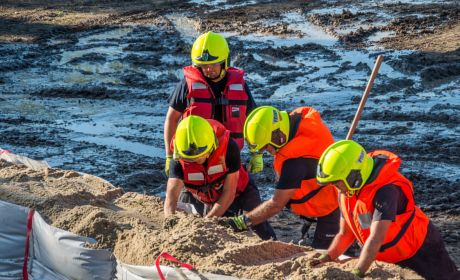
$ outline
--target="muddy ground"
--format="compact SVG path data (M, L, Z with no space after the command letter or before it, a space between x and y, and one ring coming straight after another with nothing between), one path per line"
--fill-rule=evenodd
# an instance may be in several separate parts
M0 3L0 148L35 158L46 160L54 167L81 171L99 176L128 191L162 196L164 191L162 126L167 106L166 100L181 76L180 68L189 63L190 44L199 33L209 30L223 32L229 40L233 65L247 70L246 78L258 105L271 104L287 110L300 106L312 106L320 110L336 139L344 139L377 54L382 54L385 58L355 136L367 149L386 148L398 153L403 159L402 171L414 182L416 200L442 230L444 240L456 263L460 266L460 140L460 35L459 4L455 1L339 1L98 1L97 5L90 1L7 1ZM301 222L284 211L273 220L280 239L287 241L298 239ZM265 198L269 197L275 180L270 169L271 159L266 157L264 174L255 177Z

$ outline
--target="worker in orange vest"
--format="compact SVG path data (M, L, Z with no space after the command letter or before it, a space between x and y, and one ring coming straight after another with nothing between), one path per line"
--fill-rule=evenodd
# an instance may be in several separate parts
M244 136L250 151L257 153L267 152L274 156L274 169L278 179L275 191L271 199L263 203L255 209L243 215L232 218L229 223L235 230L245 230L248 226L261 223L278 213L285 207L290 208L293 213L302 217L313 218L317 220L317 225L313 240L312 247L324 249L328 247L339 228L340 213L338 207L338 191L332 186L320 186L316 181L316 169L319 158L323 152L334 140L327 126L322 122L319 112L309 107L298 108L289 114L285 111L280 111L272 106L263 106L255 109L247 118L244 129Z
M356 240L363 247L356 266L352 272L358 276L363 277L373 261L377 260L395 264L412 269L422 276L428 279L460 279L460 274L447 252L439 232L429 219L415 204L413 193L414 189L410 181L398 172L401 161L398 156L388 151L379 150L367 154L362 146L352 140L343 140L333 144L324 152L319 161L317 173L317 180L322 185L332 184L340 191L339 204L342 215L340 225L340 230L326 253L312 264L334 260L344 252Z

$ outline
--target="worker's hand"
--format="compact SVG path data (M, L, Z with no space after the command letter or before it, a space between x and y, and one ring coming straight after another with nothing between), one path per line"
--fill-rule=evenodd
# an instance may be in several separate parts
M354 268L351 272L353 274L359 277L359 278L363 278L365 277L365 273L361 272L362 271L358 268Z
M319 255L319 257L315 258L314 259L310 261L310 266L312 267L320 265L320 264L328 262L333 261L331 257L326 253Z
M221 221L220 223L225 226L233 228L234 231L239 232L248 230L248 227L246 223L243 215L239 215L241 216L237 216L229 218L221 219Z
M172 155L166 155L165 165L164 170L166 177L169 177L169 171L170 163L172 159Z
M178 217L174 215L166 216L163 222L163 228L166 229L170 229L172 228L178 223L179 219Z
M261 153L254 153L248 165L248 171L251 173L258 173L262 171L263 171L264 164L263 161L263 154Z

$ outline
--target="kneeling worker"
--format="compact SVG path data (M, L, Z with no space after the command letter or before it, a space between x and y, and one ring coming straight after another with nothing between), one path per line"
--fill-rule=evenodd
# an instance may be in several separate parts
M184 119L179 123L171 145L174 152L175 160L171 161L167 185L164 209L165 218L172 216L176 210L178 199L182 202L192 203L200 214L206 217L235 216L240 210L249 211L262 203L258 189L252 184L247 172L241 164L239 147L234 140L230 138L230 131L217 121L213 120L207 120L198 116L193 115ZM274 231L268 222L251 227L262 239L277 239ZM181 193L184 186L186 191Z
M340 191L339 198L339 203L342 214L340 225L340 230L326 253L318 259L316 263L334 260L344 252L356 238L362 248L357 265L352 272L362 278L374 260L379 260L409 268L428 279L460 279L460 274L447 252L438 229L432 224L427 216L415 205L412 185L410 181L398 172L401 161L397 155L387 151L375 151L367 154L362 146L352 140L344 140L333 144L326 150L319 161L317 179L320 184L332 184Z
M334 142L333 138L328 128L322 121L319 113L311 107L298 108L289 114L285 111L280 111L272 106L261 106L252 111L245 122L244 135L251 153L262 153L266 151L274 157L274 167L278 180L274 193L271 199L263 203L252 211L241 216L235 217L230 225L237 230L245 230L248 224L256 225L265 221L279 212L285 207L290 208L293 213L302 217L317 218L317 225L313 240L312 247L320 249L327 249L339 228L340 212L338 208L338 192L332 185L326 186L320 186L316 181L316 168L320 157L324 150Z

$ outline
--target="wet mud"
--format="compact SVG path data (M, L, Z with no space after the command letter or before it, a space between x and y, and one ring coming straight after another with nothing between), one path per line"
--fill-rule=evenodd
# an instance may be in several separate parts
M385 148L398 153L403 161L402 170L414 183L416 200L441 229L448 248L456 262L460 266L459 212L460 162L460 44L458 39L459 4L454 1L403 1L399 2L339 1L207 1L201 2L119 1L119 5L79 3L78 7L64 0L61 4L7 1L0 5L0 147L34 158L47 160L53 167L75 170L99 176L126 190L163 196L166 179L163 174L163 124L169 95L182 76L181 67L189 64L190 46L197 34L210 29L224 33L230 43L232 64L246 70L246 79L258 105L272 105L288 110L301 106L313 106L319 110L336 139L344 139L377 55L385 58L354 138L369 150ZM282 241L298 240L302 222L286 211L274 218L275 229ZM271 158L265 157L265 172L254 177L264 197L269 198L275 184ZM247 162L248 155L245 149L242 159Z

